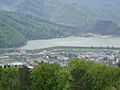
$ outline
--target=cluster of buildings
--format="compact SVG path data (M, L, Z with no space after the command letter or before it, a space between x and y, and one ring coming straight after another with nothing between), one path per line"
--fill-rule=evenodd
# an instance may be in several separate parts
M85 60L89 60L93 61L97 63L102 63L110 65L117 65L120 61L120 52L118 51L102 51L98 52L88 52L82 53L78 55L78 58L81 58Z
M33 68L35 64L33 62L29 61L28 57L26 56L27 54L25 50L15 49L11 49L9 50L3 50L1 51L0 49L0 66L5 68L6 67L20 67L25 66L31 69Z
M67 51L63 49L58 49L42 50L21 50L17 49L19 50L9 50L8 52L8 50L0 54L0 66L4 67L8 66L7 67L17 66L20 67L24 65L25 66L31 69L34 68L35 65L40 62L45 62L53 64L54 63L60 64L61 66L65 66L69 61L72 58L80 58L86 60L90 60L96 63L102 63L110 65L116 65L119 61L120 63L120 54L119 50L103 50L99 51L85 50L84 52L80 50L78 51Z

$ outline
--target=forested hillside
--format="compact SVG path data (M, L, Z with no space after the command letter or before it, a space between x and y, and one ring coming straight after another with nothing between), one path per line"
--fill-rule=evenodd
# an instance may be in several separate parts
M73 30L75 33L76 29L77 28L72 27L69 27L55 24L47 21L32 17L33 16L30 16L22 14L12 13L13 12L0 11L0 27L2 32L3 32L2 28L5 28L7 31L7 33L12 33L12 31L15 31L15 36L18 36L17 38L14 37L15 41L14 42L18 39L19 39L19 36L21 36L22 37L21 40L26 41L26 40L37 39L48 39L57 37L61 37L68 36L72 34L73 34ZM4 37L4 33L2 38L7 38L5 37ZM5 46L8 47L12 45L12 44L11 45ZM1 46L1 47L5 47L3 46L5 45ZM5 29L4 32L6 32ZM13 43L12 40L11 43ZM19 35L17 34L21 34ZM20 43L19 45L21 45ZM23 38L24 37L26 38Z
M89 32L101 34L109 34L116 35L120 36L119 24L120 22L120 15L119 10L120 8L118 3L120 2L119 0L117 0L114 2L111 0L105 0L107 1L101 0L90 0L92 1L86 0L0 0L0 10L4 10L2 11L0 11L0 23L1 27L4 27L12 31L12 30L17 32L17 33L22 35L23 38L24 36L26 40L22 40L24 41L34 39L47 39L59 37L63 37L73 35L79 35L79 36L83 33L87 34ZM107 23L102 22L102 26L99 22L101 20L110 21L113 23L111 24L110 24L109 28L105 29L105 27L103 27L107 25ZM98 30L98 27L102 27L104 28L99 28ZM58 24L53 24L56 23Z
M19 14L7 12L2 11L0 12L1 24L2 22L4 26L10 28L8 29L12 29L16 30L21 33L28 39L35 39L50 38L59 37L63 36L70 35L71 31L70 33L70 29L66 29L71 27L66 27L55 24L47 21L35 18L30 16Z
M110 20L115 21L118 25L120 22L120 11L119 13L120 8L119 5L120 1L118 0L112 1L114 0L1 0L0 3L0 9L9 11L18 12L35 16L36 17L43 18L47 20L51 21L55 23L66 25L69 25L77 27L84 29L91 27L95 24L96 21L104 19L106 20Z
M60 37L64 37L74 35L79 35L79 37L82 33L86 33L90 32L100 34L105 34L120 35L120 29L118 25L114 22L111 21L107 23L107 21L98 21L94 27L89 31L90 30L86 31L84 29L72 27L70 26L64 26L56 24L53 23L39 18L36 18L30 15L26 15L18 13L2 11L0 11L0 29L2 33L5 28L3 36L1 36L1 45L0 47L11 47L24 45L26 42L26 40L41 39L47 39ZM8 38L14 38L14 40L10 39L12 41L10 41L6 38L10 37ZM9 37L4 37L7 35L4 35L8 33L8 36ZM11 35L12 33L16 35ZM9 36L10 33L11 36ZM7 33L5 33L6 31Z
M91 33L99 34L104 35L118 35L119 37L120 33L120 28L116 23L112 21L101 20L97 22L90 30Z
M0 23L0 48L14 47L16 47L26 44L26 40L24 36L18 32L3 26L3 28Z

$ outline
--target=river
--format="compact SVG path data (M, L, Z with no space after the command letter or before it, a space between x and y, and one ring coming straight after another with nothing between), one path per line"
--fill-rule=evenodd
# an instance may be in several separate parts
M70 46L85 47L92 47L90 46L99 47L105 47L109 46L112 47L112 46L116 47L120 47L120 37L103 38L93 37L69 37L65 38L57 38L53 39L41 40L32 40L28 41L26 46L25 46L20 49L28 49L26 50L39 49L52 47L59 46Z

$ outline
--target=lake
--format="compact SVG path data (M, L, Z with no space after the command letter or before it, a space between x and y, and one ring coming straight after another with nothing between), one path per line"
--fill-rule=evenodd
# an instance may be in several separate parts
M39 49L52 47L59 46L70 46L85 47L92 47L90 46L99 47L105 47L109 46L112 47L112 46L116 47L120 47L120 37L103 38L93 37L68 37L66 38L57 38L53 39L41 40L32 40L28 41L26 46L25 46L20 49L26 49L30 50L35 49Z

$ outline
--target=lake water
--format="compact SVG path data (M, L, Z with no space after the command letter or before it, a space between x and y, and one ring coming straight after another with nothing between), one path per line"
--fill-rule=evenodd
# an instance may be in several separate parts
M60 46L71 46L90 47L92 46L97 47L105 47L109 46L112 47L112 46L116 47L120 47L120 37L103 38L92 37L88 38L90 37L68 37L66 38L59 38L44 40L34 40L28 41L26 46L22 47L22 49L28 49L30 50L35 49L39 49L51 47Z

